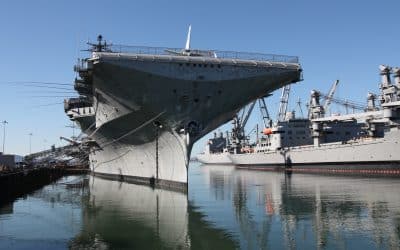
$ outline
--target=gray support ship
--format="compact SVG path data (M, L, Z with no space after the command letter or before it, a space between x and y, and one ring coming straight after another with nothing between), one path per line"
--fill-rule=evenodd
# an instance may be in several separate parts
M197 160L202 163L205 164L230 164L232 163L229 157L228 156L230 153L228 147L229 144L230 146L228 131L226 137L224 137L222 132L221 132L218 137L216 132L214 132L214 138L209 139L205 147L205 151L201 153L196 155Z
M382 81L380 85L381 94L379 98L381 108L375 107L375 95L368 94L368 105L365 112L345 115L324 116L324 106L320 105L318 92L313 91L310 105L311 119L306 121L309 125L300 127L303 131L296 131L296 122L285 122L285 126L276 126L268 130L268 139L256 147L254 153L242 154L230 154L229 156L233 163L240 168L246 168L266 170L279 170L317 172L344 173L377 174L391 174L400 175L400 68L391 68L387 66L380 66ZM299 144L295 144L290 140L297 135ZM392 84L390 75L391 71L394 75L395 84ZM307 141L300 141L303 137Z
M220 132L218 138L216 132L214 132L214 138L209 139L205 147L205 150L196 156L198 161L204 164L233 164L228 155L235 152L240 152L249 149L250 140L249 136L245 132L245 127L256 104L257 99L246 106L238 113L233 117L232 122L232 128L230 132L226 131L224 136L222 132ZM258 100L260 104L265 102L263 98Z
M194 50L190 48L190 28L185 49L176 49L109 45L99 36L97 44L91 44L92 57L80 61L75 68L79 75L75 82L75 88L81 96L77 99L65 100L65 110L71 120L76 121L87 135L86 143L91 145L90 160L90 168L95 175L140 183L173 188L187 188L187 169L192 146L198 139L222 124L230 120L241 107L258 98L285 85L301 80L301 68L296 57L208 50Z

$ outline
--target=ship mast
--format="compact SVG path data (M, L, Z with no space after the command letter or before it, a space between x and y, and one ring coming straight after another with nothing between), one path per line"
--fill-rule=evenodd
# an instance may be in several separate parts
M95 43L87 42L88 45L92 47L89 50L89 51L94 52L111 52L110 46L113 44L107 44L107 41L103 40L103 38L101 34L100 33L97 37L97 43Z

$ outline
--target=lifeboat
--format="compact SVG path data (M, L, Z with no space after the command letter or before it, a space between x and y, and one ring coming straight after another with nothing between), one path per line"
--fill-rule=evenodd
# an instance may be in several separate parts
M269 135L273 133L271 128L264 128L263 133L265 135Z

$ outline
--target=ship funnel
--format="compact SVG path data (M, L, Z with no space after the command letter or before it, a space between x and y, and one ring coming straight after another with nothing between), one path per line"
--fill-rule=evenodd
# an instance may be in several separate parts
M185 48L185 51L190 51L190 47L191 31L191 25L189 25L187 37Z
M380 71L381 79L381 83L383 86L387 86L391 84L390 73L391 68L388 66L384 65L380 65L379 68L381 72Z

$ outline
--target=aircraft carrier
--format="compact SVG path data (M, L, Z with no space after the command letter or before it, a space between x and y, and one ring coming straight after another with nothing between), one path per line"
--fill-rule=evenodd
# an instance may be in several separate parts
M222 124L230 120L239 109L250 102L288 84L300 81L302 70L297 57L211 50L195 50L190 48L190 28L185 47L180 49L113 45L107 44L99 35L98 42L91 44L91 56L78 62L75 68L77 75L75 87L81 97L65 101L65 111L72 121L76 121L87 135L86 143L92 147L89 155L91 172L102 177L153 185L166 188L179 188L186 189L188 180L187 171L192 145L203 136Z
M368 94L368 105L365 112L343 115L324 116L324 109L319 100L319 93L313 90L310 105L310 119L295 119L278 123L274 126L265 130L268 136L254 148L254 152L228 155L232 162L240 168L245 168L265 170L276 170L314 172L370 174L389 174L400 175L400 68L392 68L388 66L380 65L380 73L382 80L379 86L381 92L379 96L380 107L375 106L376 95ZM391 73L395 78L392 84Z

